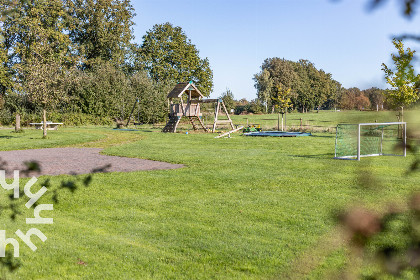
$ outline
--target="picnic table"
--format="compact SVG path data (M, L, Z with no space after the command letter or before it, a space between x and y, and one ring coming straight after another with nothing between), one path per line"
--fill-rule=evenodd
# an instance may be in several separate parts
M47 130L57 130L59 125L61 125L64 123L56 123L49 121L46 122ZM35 127L35 129L43 129L43 122L39 122L41 123L30 123L30 125L34 125Z

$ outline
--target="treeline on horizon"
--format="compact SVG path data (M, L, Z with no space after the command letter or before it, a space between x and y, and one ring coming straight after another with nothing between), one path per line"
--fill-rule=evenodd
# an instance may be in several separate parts
M327 110L336 109L356 110L389 109L385 96L386 90L373 87L369 89L361 90L356 87L346 89L337 81L333 79L331 74L326 72L322 69L318 70L313 63L307 60L301 59L297 62L295 62L281 58L274 57L266 59L261 66L261 71L254 75L255 87L257 90L257 99L259 103L263 105L265 112L275 112L275 96L276 92L275 87L279 86L290 90L289 96L291 104L289 111L307 112L308 110L321 109Z
M135 108L135 117L139 122L152 123L164 121L167 115L167 94L177 82L193 81L206 97L213 91L213 75L208 58L200 58L198 49L187 37L181 27L174 27L171 23L156 24L143 36L141 44L137 44L133 35L133 19L135 12L129 0L35 0L31 1L5 1L0 4L0 78L0 123L7 125L13 124L15 116L20 115L24 124L41 120L41 111L48 110L48 119L74 125L95 124L110 124L115 120L127 118L137 97L140 103ZM235 109L235 113L270 113L275 111L274 87L279 86L290 89L291 110L302 112L315 109L375 109L377 105L387 107L383 91L376 88L361 91L357 88L345 89L330 74L318 69L308 60L291 61L278 58L269 58L264 61L260 72L254 76L257 98L249 102L243 99L235 102L231 90L221 94L228 108Z

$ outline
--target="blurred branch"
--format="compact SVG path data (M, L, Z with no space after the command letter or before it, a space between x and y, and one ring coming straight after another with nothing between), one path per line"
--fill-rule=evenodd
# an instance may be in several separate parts
M398 0L402 6L403 10L403 15L408 18L410 18L414 17L416 10L416 6L418 5L419 1L420 0ZM381 5L385 4L388 0L370 0L370 3L368 3L368 8L369 10L373 10L377 8Z

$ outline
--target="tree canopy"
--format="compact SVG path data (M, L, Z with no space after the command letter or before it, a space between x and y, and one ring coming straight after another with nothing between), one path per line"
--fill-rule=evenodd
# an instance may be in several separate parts
M201 59L199 56L199 51L183 31L181 27L175 27L169 23L155 25L146 34L143 38L143 43L140 47L139 53L145 68L149 73L152 79L159 83L175 83L188 81L192 81L196 84L203 95L208 96L213 88L213 73L210 67L208 58Z
M72 41L77 47L78 54L84 58L84 66L90 67L99 60L107 61L111 61L117 66L121 66L125 64L126 57L131 48L131 40L134 39L132 27L133 25L134 10L129 0L65 0L65 4L68 15L71 19L68 24L69 34Z
M384 63L382 64L383 68L382 69L385 73L386 82L392 87L386 91L389 102L391 104L395 107L403 107L415 102L420 99L420 94L416 84L420 81L420 74L415 74L414 69L411 63L415 52L408 47L405 51L402 41L394 39L393 43L399 54L391 54L395 68L395 72Z
M261 67L261 72L254 75L255 86L258 92L257 94L260 101L268 106L274 105L271 101L275 99L275 95L279 87L285 90L290 89L290 93L291 105L295 108L303 111L314 108L327 108L331 107L337 102L338 94L341 88L341 84L332 79L331 74L317 69L314 64L307 60L300 60L296 62L275 57L265 60Z

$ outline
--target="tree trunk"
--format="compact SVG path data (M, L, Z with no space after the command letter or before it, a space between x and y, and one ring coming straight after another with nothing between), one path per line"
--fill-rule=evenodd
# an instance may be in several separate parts
M47 136L47 130L46 115L46 111L47 110L43 109L43 138L46 138Z
M287 108L285 112L284 125L285 131L287 131Z
M401 106L401 122L404 122L404 108L405 107Z
M404 108L405 107L401 106L401 122L404 122ZM401 139L403 139L404 135L404 125L401 124L400 127L401 125Z
M281 125L281 131L284 131L284 115L282 112L281 116L282 114Z
M21 117L19 113L16 113L16 117L15 128L15 132L17 132L21 130L21 125L20 123Z

